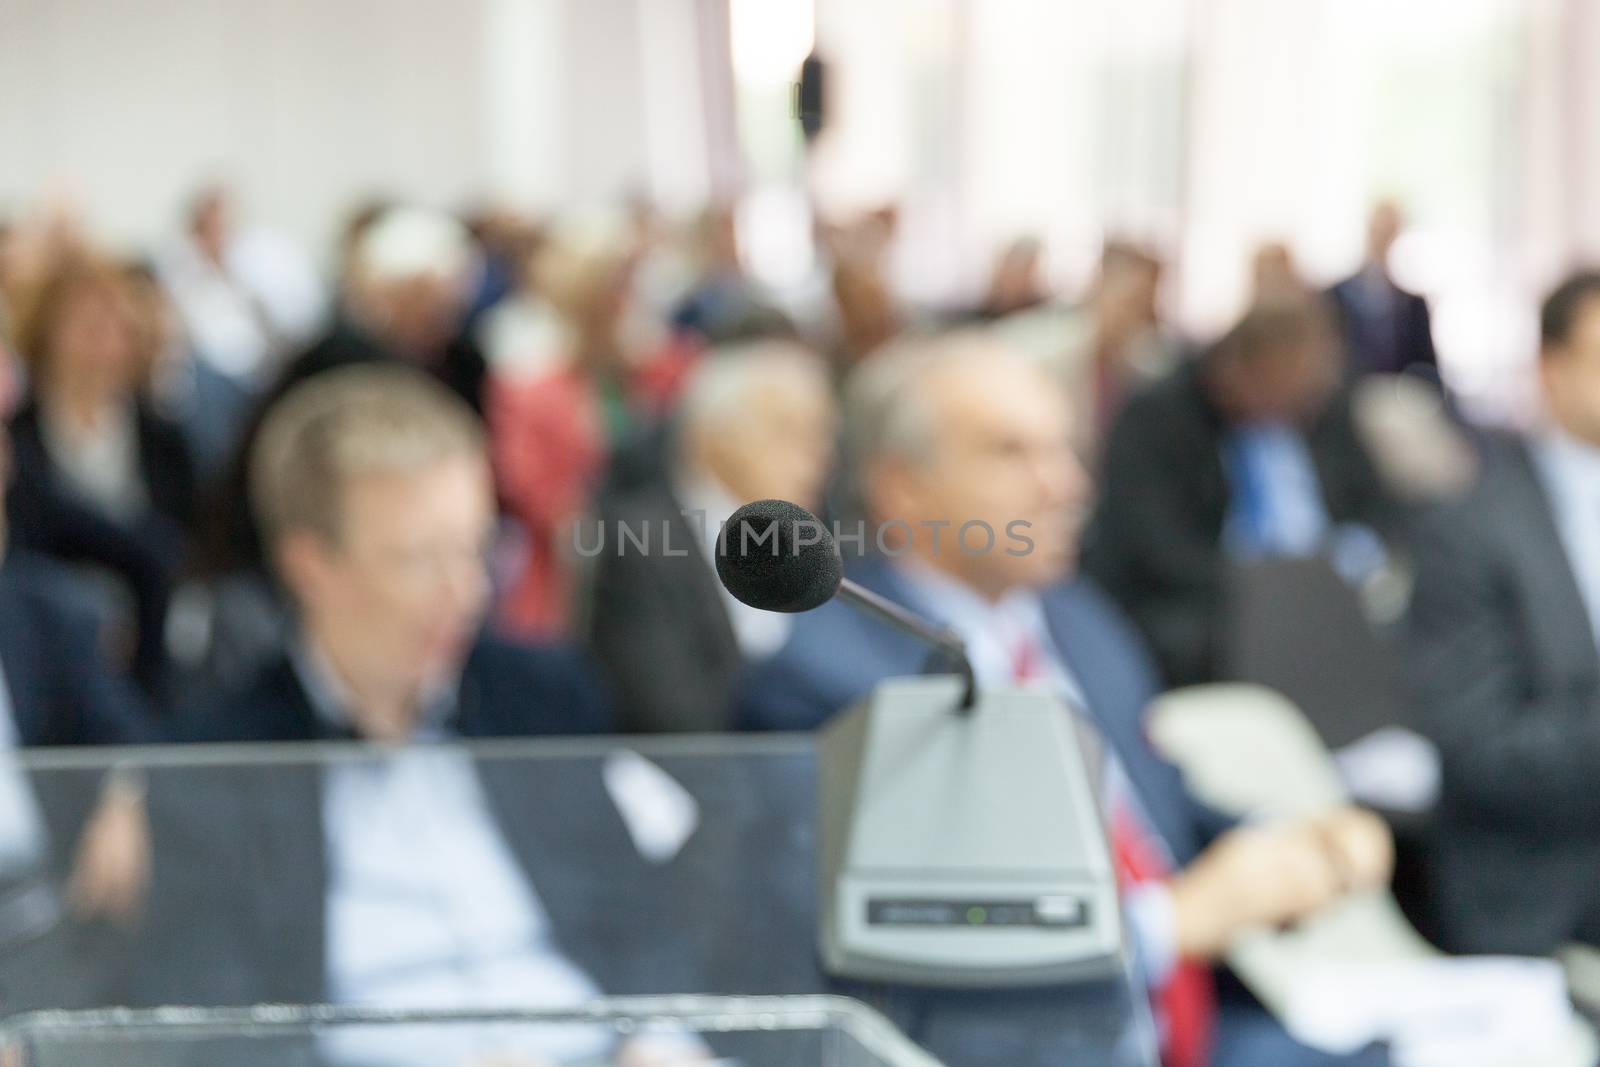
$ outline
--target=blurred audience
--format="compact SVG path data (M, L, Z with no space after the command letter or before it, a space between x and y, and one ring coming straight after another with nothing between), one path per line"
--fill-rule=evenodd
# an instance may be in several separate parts
M1104 436L1130 394L1169 371L1177 362L1181 346L1160 321L1157 304L1163 264L1150 251L1128 242L1108 240L1102 252L1099 273L1083 305L1075 307L1047 304L999 319L995 329L1006 342L1035 357L1059 377L1074 405L1075 448L1091 467L1098 467Z
M735 681L746 662L774 653L787 636L789 617L748 607L722 589L714 571L716 543L723 523L742 503L763 498L787 499L818 509L832 461L835 428L832 394L825 362L792 342L770 340L719 350L693 370L683 395L668 478L615 496L601 507L597 531L579 532L585 552L596 552L594 590L589 625L591 643L617 689L624 728L637 731L716 731L730 729L727 713Z
M1384 564L1384 550L1376 532L1392 525L1392 507L1352 423L1348 396L1338 388L1337 344L1320 302L1305 296L1257 305L1203 355L1134 397L1115 423L1106 444L1099 500L1085 540L1085 567L1128 612L1155 653L1167 683L1176 686L1218 679L1230 567L1260 558L1328 554L1349 577L1357 580Z
M1106 743L1105 806L1134 939L1164 1037L1163 1063L1175 1067L1219 1063L1243 1067L1385 1062L1381 1054L1334 1058L1298 1045L1237 986L1216 987L1211 967L1240 934L1254 927L1279 925L1322 910L1351 891L1386 881L1391 861L1388 831L1372 816L1346 808L1319 821L1235 827L1191 798L1174 768L1157 757L1143 736L1143 716L1159 686L1136 634L1097 587L1073 574L1077 532L1090 484L1071 450L1070 406L1058 384L1034 364L994 343L956 334L936 341L909 342L876 356L859 370L848 397L849 431L870 524L897 520L911 531L904 543L851 569L864 586L956 630L966 643L980 685L1043 685L1068 698ZM755 668L743 689L742 710L751 725L770 729L810 729L865 695L883 677L921 673L927 652L919 642L836 602L797 617L784 649ZM996 539L1025 530L1026 546L1018 551ZM982 522L992 536L970 538L962 526Z
M1429 309L1425 299L1400 287L1391 275L1391 250L1404 229L1404 218L1397 203L1385 199L1374 206L1368 221L1365 260L1357 273L1329 289L1343 337L1349 377L1420 370L1437 382L1437 360L1432 338Z
M535 291L544 308L543 326L528 333L529 348L507 351L490 373L487 410L497 477L502 503L526 540L499 617L509 632L525 636L561 634L567 630L572 596L572 525L592 504L594 494L608 478L623 485L658 476L662 465L661 428L695 355L696 345L673 336L635 300L636 246L628 229L609 219L584 217L550 233L533 266Z
M1443 795L1423 852L1428 929L1449 950L1545 954L1570 941L1600 942L1600 808L1584 792L1600 731L1600 273L1574 274L1544 304L1539 374L1548 420L1533 434L1472 442L1427 380L1437 381L1427 302L1396 284L1389 261L1404 219L1391 201L1373 207L1361 270L1324 293L1309 284L1285 243L1262 244L1250 263L1251 304L1228 334L1193 357L1159 313L1164 262L1146 246L1111 238L1081 304L1055 300L1042 276L1043 245L1026 237L1000 249L970 332L929 335L890 283L898 207L816 224L818 309L766 290L741 256L736 203L715 203L683 228L640 196L624 215L571 214L537 222L497 207L460 221L398 201L364 203L343 230L328 300L292 246L237 222L229 190L213 185L194 196L183 236L151 265L108 262L64 202L0 225L0 406L8 415L6 549L0 568L0 748L172 739L421 742L588 733L812 729L888 677L933 668L920 644L836 604L794 617L750 610L722 591L712 566L721 523L746 500L779 496L831 514L828 495L847 484L875 536L848 569L863 584L960 632L982 683L1050 686L1106 741L1105 808L1137 950L1172 1067L1383 1062L1375 1052L1340 1060L1299 1047L1215 964L1246 930L1293 923L1389 876L1390 838L1371 816L1348 810L1316 822L1238 826L1201 807L1143 739L1144 708L1159 689L1221 678L1234 580L1266 559L1326 557L1351 583L1416 569L1408 629L1416 722L1443 755ZM325 998L362 1004L485 1007L471 986L496 988L494 1003L572 1005L603 991L648 991L664 960L564 956L550 930L606 921L605 887L574 862L602 834L631 856L628 832L592 774L569 785L581 821L529 808L517 782L425 745L376 764L307 769L292 812L249 805L226 779L214 807L156 785L148 822L139 781L114 774L78 825L69 902L86 915L145 922L180 957L140 964L140 1002L192 998L194 974L212 975L218 1004ZM1 771L0 864L17 841L40 842L30 791ZM215 838L221 873L158 862L163 833ZM846 375L847 449L837 462L834 378ZM389 1059L389 1049L329 1049L331 1060ZM378 899L392 882L411 893L398 916ZM554 1056L612 1051L592 1033ZM423 869L402 861L419 843L445 861ZM590 659L549 640L584 638ZM615 945L599 931L573 945Z
M269 384L285 357L309 340L320 325L324 310L321 287L307 258L283 238L261 229L239 229L233 196L225 186L215 185L198 190L190 203L184 235L160 258L160 273L178 309L191 345L208 368L242 390L256 391Z
M77 257L62 261L33 292L24 313L18 344L28 372L28 393L10 421L16 470L6 499L13 540L20 546L91 568L96 575L108 577L106 611L118 616L131 600L131 660L140 679L154 689L159 683L164 657L164 629L171 586L185 560L195 506L194 467L181 429L155 411L145 395L151 353L142 345L134 299L125 276L112 265L97 259Z
M1547 418L1531 435L1493 440L1487 445L1481 475L1468 493L1426 515L1417 542L1411 656L1419 727L1439 746L1443 761L1443 798L1430 833L1428 888L1436 938L1455 952L1546 954L1571 941L1600 943L1600 805L1592 783L1600 751L1600 369L1600 273L1582 272L1561 283L1543 304L1538 374Z

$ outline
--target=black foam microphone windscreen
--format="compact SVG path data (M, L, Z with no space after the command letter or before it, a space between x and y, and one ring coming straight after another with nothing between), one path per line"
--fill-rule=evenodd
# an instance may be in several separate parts
M844 572L838 547L830 531L809 510L787 501L769 499L752 502L738 509L726 523L718 540L716 570L723 585L741 602L760 609L783 612L803 612L822 605L838 591Z

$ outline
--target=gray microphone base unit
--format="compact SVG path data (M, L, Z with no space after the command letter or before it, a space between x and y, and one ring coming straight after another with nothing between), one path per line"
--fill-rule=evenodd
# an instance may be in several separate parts
M1097 770L1090 770L1074 713L1048 692L1020 689L984 690L970 713L956 713L965 686L957 676L890 679L826 727L819 742L820 945L824 969L838 977L939 987L1004 987L1051 984L1107 976L1125 965L1115 873L1100 814Z

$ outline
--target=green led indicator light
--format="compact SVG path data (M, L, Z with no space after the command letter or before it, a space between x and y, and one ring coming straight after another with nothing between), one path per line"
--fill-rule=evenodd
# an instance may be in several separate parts
M980 925L985 923L987 918L987 913L985 908L978 906L974 906L969 908L966 914L967 920L971 925Z

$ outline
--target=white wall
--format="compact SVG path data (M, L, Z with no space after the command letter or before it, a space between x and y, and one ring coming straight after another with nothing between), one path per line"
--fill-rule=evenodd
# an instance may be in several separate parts
M663 120L691 130L698 100L651 93L652 84L696 81L695 35L684 33L663 44L647 71L642 63L641 0L0 0L0 212L14 212L59 189L79 203L98 233L119 244L146 242L172 229L188 190L216 176L236 184L252 217L282 228L321 250L353 202L376 193L454 206L489 192L541 208L612 196L652 180L645 130L646 108L680 102ZM684 135L688 161L676 160L668 181L679 199L691 198L704 173L691 156L705 139Z

